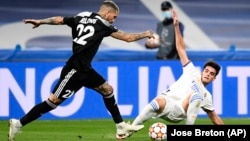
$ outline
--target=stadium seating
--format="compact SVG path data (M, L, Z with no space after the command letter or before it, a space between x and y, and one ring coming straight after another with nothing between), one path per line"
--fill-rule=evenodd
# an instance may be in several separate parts
M223 60L224 59L249 59L250 45L250 23L249 25L250 14L249 9L250 1L246 0L241 0L237 1L231 0L212 0L208 1L204 0L174 0L174 7L183 12L181 16L188 15L184 22L186 33L184 32L188 47L188 52L193 59L202 59L211 58ZM0 61L26 60L40 60L38 59L47 60L51 59L60 60L64 60L71 54L70 33L66 29L55 31L49 30L47 36L41 35L39 30L33 30L30 26L22 24L22 19L27 18L44 18L56 15L66 15L64 16L74 15L83 10L98 11L98 1L100 4L103 0L90 0L80 1L76 0L68 1L64 0L60 2L47 0L39 1L26 0L25 2L14 0L8 1L0 1ZM121 12L115 24L120 29L129 32L139 32L148 29L155 29L156 22L160 20L160 15L154 12L159 10L156 5L162 1L132 0L128 1L120 0L116 0L120 8ZM139 60L155 59L155 54L156 50L149 50L144 47L145 40L141 40L134 43L124 44L126 43L116 42L111 45L109 40L101 44L101 48L95 59L98 60L108 60L112 59L119 60ZM213 42L217 48L212 48L212 44L200 43L200 35L203 35ZM189 36L198 34L193 29L201 29L203 34L199 34L194 41L189 41ZM191 44L195 42L200 44L197 45ZM195 27L191 26L192 22ZM193 47L198 46L198 49Z

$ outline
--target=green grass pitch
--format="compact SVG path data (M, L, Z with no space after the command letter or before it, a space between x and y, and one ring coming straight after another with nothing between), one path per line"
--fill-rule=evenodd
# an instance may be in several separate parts
M85 120L37 120L29 124L23 128L21 134L18 134L15 141L115 141L115 131L116 131L114 123L111 119L93 119L89 120L83 119ZM164 122L167 124L172 124L166 122L159 119L153 119L145 122L145 128L132 135L130 138L126 139L126 141L150 141L148 134L148 130L149 126L155 122L160 121ZM0 120L0 141L7 141L8 127L8 121L4 120ZM237 124L242 125L250 123L250 118L240 118L238 119L222 119L227 124ZM196 120L196 124L212 124L208 118L200 118ZM133 121L130 119L126 119L126 121ZM183 124L182 122L178 124Z

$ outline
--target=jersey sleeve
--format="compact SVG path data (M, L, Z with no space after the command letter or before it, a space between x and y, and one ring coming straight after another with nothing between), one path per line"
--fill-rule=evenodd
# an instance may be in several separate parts
M212 97L211 93L206 90L205 97L204 95L204 100L202 104L202 106L201 106L204 111L214 111L214 105L213 107Z
M72 17L64 17L63 21L64 23L65 24L71 27L73 26L75 22L73 21L75 21L75 17L71 16Z
M111 25L109 27L111 33L110 34L114 32L117 32L118 30L115 26Z
M201 93L194 93L192 94L191 94L189 102L189 105L187 111L187 115L186 124L190 125L194 124L195 121L197 117L198 113L200 109L201 104L203 100L204 99L202 95L199 94Z
M200 72L197 70L192 62L193 61L189 61L188 63L183 66L183 73L185 74L189 73L187 74L194 74L195 75L200 76Z

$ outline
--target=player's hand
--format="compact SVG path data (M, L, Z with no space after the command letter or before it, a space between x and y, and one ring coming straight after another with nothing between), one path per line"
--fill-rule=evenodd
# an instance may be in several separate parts
M154 32L152 30L148 30L149 34L148 38L151 39L151 38L155 39Z
M172 15L173 21L175 26L179 24L177 11L173 9L172 11Z
M33 29L39 27L41 23L40 24L40 20L30 19L25 19L22 21L26 24L29 24L27 23L32 24L33 24Z

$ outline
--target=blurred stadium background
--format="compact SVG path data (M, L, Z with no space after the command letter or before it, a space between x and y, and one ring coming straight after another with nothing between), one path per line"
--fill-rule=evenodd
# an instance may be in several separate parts
M231 58L244 59L248 59L250 40L250 1L246 0L240 0L236 1L232 0L172 0L173 6L180 12L180 18L185 25L185 29L184 33L185 41L190 52L191 57L196 58L203 57L207 53L196 53L193 51L222 51L220 58L225 59ZM63 59L67 58L69 54L64 50L70 50L71 46L70 33L68 27L42 27L33 31L30 25L26 25L22 23L22 19L27 18L44 18L59 15L74 15L84 10L97 11L98 7L102 0L64 0L60 2L47 0L40 1L26 0L12 0L10 1L0 1L0 49L4 49L0 53L0 60L4 60L8 59L12 60L25 59L25 51L37 49L54 50L63 50L62 55L57 57ZM121 11L120 15L115 24L120 29L129 32L136 32L143 31L147 29L155 29L158 21L162 19L160 8L160 3L164 0L156 0L152 1L146 0L115 0L120 7ZM116 59L122 58L133 59L155 59L154 55L156 50L148 50L144 48L145 39L134 43L126 43L108 38L101 44L101 50L95 59L112 59L116 56ZM236 51L234 55L230 51L230 57L225 58L223 55L227 54L229 49ZM45 60L47 52L43 53L41 50L39 53L45 55ZM37 53L34 57L39 57ZM12 51L19 45L15 51ZM20 46L23 52L20 52ZM14 55L18 52L17 56ZM119 51L120 55L117 55ZM138 58L138 53L140 54Z

